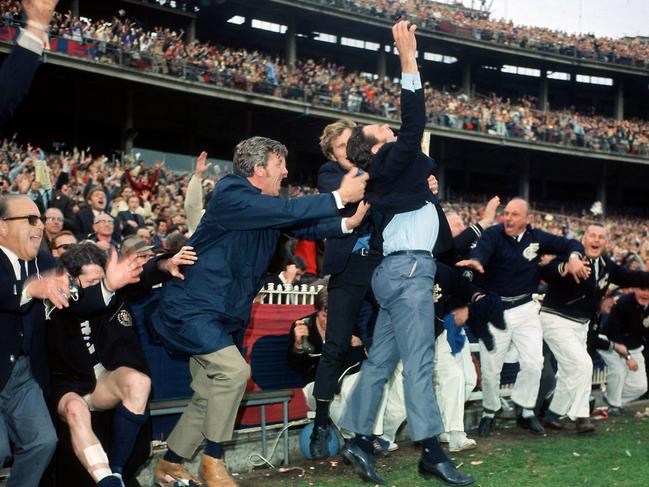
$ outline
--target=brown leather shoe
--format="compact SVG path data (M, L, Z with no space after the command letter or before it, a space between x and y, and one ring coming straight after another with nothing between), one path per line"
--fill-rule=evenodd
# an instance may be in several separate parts
M233 479L227 469L226 465L222 459L217 459L208 455L203 454L199 471L201 476L205 481L207 487L238 487L239 484Z
M172 487L179 483L182 485L188 485L191 487L196 487L204 485L198 477L192 475L183 464L169 462L161 458L157 465L154 477L156 485L160 487Z
M561 423L557 420L548 420L542 419L541 424L544 428L558 430L563 430L564 428L563 424Z
M590 420L589 418L577 418L576 423L576 432L579 433L587 433L594 432L595 428L593 424Z

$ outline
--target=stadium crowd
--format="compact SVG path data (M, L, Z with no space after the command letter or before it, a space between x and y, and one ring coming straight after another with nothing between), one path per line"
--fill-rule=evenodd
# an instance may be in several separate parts
M95 59L200 82L305 102L318 106L328 106L350 112L361 112L384 117L399 118L399 82L388 79L378 79L373 75L347 69L325 60L300 59L291 67L279 57L257 51L185 41L183 33L159 26L147 31L139 22L118 15L109 20L90 21L73 18L68 14L56 13L52 23L52 35L85 43L97 43L92 53ZM428 122L447 129L471 131L487 135L571 146L599 151L633 154L643 157L649 156L649 122L637 119L617 120L600 115L579 113L571 109L540 110L536 108L536 99L529 97L513 100L490 94L472 96L434 86L429 83L425 85ZM1 0L0 10L5 21L10 23L17 20L17 1Z
M436 163L420 149L426 123L426 94L417 68L415 27L400 20L391 28L402 66L400 97L403 122L398 137L386 124L361 126L346 118L325 126L319 143L326 161L318 172L318 190L289 187L290 203L281 198L288 149L280 142L256 135L235 146L232 175L204 177L209 165L205 151L198 156L193 175L170 173L160 161L113 160L83 152L47 154L40 148L5 139L0 148L0 260L2 264L3 320L0 461L13 457L8 487L36 485L58 446L54 424L70 435L68 456L98 487L123 487L130 479L129 462L149 417L150 372L132 313L135 302L149 297L160 286L159 298L148 314L151 330L168 352L188 357L193 395L167 440L167 451L156 465L155 483L232 487L238 484L226 469L224 454L251 371L239 347L269 263L284 232L299 240L327 240L321 273L331 275L325 295L319 294L314 313L292 325L287 352L297 367L308 352L310 338L323 347L312 390L315 418L306 455L316 459L329 457L330 420L348 433L341 453L365 482L385 483L376 470L375 453L394 451L396 431L407 417L411 440L422 444L417 472L426 479L435 477L451 485L471 485L476 479L460 471L439 444L447 441L449 453L477 448L476 441L466 436L462 406L478 380L463 327L479 339L483 410L478 435L491 436L500 408L500 375L510 344L518 351L519 370L511 394L519 427L543 437L545 428L593 433L590 407L593 344L609 367L606 400L609 414L623 414L625 406L648 391L643 345L649 340L649 272L642 272L649 254L647 221L627 219L601 219L595 203L592 218L537 212L532 227L529 202L513 197L498 216L500 199L494 195L484 207L458 200L443 211L434 174ZM7 116L26 94L30 76L19 77L36 65L56 0L24 0L28 21L0 72L0 78L13 98L2 102L0 115ZM552 400L536 412L543 367L544 340L559 363ZM338 373L349 346L359 347L361 372L347 393ZM371 343L353 335L363 301L371 307ZM94 433L93 411L111 412L112 425L105 434ZM200 478L183 464L201 448ZM607 310L600 304L610 298L611 285L628 290ZM329 407L335 395L344 395L341 418ZM300 260L292 260L285 270L297 277ZM545 296L540 304L536 295L543 280ZM56 476L70 473L59 465Z
M138 196L139 202L135 212L143 217L142 226L148 233L140 232L147 239L165 250L170 241L172 250L182 246L179 234L187 235L189 231L185 213L184 202L190 178L190 174L177 174L168 170L158 161L148 165L143 160L135 161L127 154L125 161L111 160L105 155L94 155L76 149L71 152L46 152L29 144L20 144L14 140L3 139L0 148L0 194L20 193L29 195L43 212L52 204L61 208L66 218L65 229L78 233L73 216L87 204L88 193L97 186L106 192L106 212L116 219L120 212L128 210L128 199L133 195ZM534 207L534 226L567 238L580 238L589 223L602 222L609 232L608 253L619 263L638 261L643 268L649 268L649 221L643 218L633 218L614 213L604 219L558 203L538 202ZM484 196L459 194L453 196L446 206L460 215L468 227L482 218ZM227 171L209 171L202 180L203 196L208 194L220 178L227 174ZM317 193L317 188L302 185L285 187L284 192L290 198ZM46 188L36 168L41 160L47 165L52 190Z
M467 37L471 37L478 40L573 57L608 63L614 63L647 68L649 60L649 42L640 38L622 38L598 37L592 34L577 34L533 26L516 25L504 19L490 19L488 12L466 8L461 5L448 4L432 1L410 0L308 0L314 3L323 3L361 14L393 20L397 15L403 15L419 24L425 29Z

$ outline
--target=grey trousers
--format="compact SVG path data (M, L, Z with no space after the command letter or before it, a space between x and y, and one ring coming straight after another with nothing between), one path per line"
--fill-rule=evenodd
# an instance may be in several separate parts
M168 439L169 449L184 458L192 458L197 449L205 439L216 442L223 442L231 439L238 410L250 373L250 367L235 346L230 346L209 354L192 356L190 360L191 386L194 393L192 399Z
M0 393L0 464L12 456L10 441L14 446L13 456L14 460L7 487L33 487L38 485L42 475L49 463L56 448L57 438L40 386L33 377L28 357L20 356L7 383Z
M432 258L424 255L386 256L375 271L372 280L372 288L380 308L374 331L373 343L367 360L363 363L359 378L341 422L342 427L363 435L371 435L383 392L383 386L392 374L399 360L403 361L404 392L408 424L414 441L418 441L435 436L443 432L442 421L433 386L433 372L435 339L433 290L436 265Z

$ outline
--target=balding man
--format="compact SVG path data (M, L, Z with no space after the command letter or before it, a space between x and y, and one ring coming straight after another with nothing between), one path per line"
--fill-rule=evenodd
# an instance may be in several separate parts
M606 254L607 232L603 226L595 224L588 227L582 241L591 271L590 277L577 283L566 271L565 259L557 258L542 269L541 276L549 285L541 309L540 318L543 329L543 338L553 352L558 364L557 382L552 400L542 424L555 430L564 428L558 420L559 416L567 415L572 421L576 421L577 433L591 432L595 429L589 419L589 400L592 384L592 360L587 349L587 340L589 325L593 320L602 299L606 294L610 284L626 287L649 287L649 273L629 270L615 263ZM629 352L618 343L610 342L610 356L615 357L617 351L624 359Z
M94 217L93 232L89 237L89 239L95 242L103 250L108 254L113 247L116 251L119 247L119 242L113 239L115 222L112 216L107 213L99 213Z
M475 247L470 252L471 259L459 262L458 266L465 265L484 274L484 288L501 296L507 329L500 330L490 325L495 345L493 352L488 352L484 343L480 342L483 402L483 415L479 429L479 436L490 436L495 415L500 408L500 375L506 354L512 342L518 352L520 369L513 388L511 397L519 408L518 425L540 436L545 432L533 412L537 397L543 364L542 335L538 304L533 301L532 295L537 289L540 279L540 255L551 254L569 258L564 270L578 279L588 278L589 268L582 262L583 246L575 240L568 240L531 227L528 223L529 204L524 199L514 198L506 206L504 212L504 222L486 229Z

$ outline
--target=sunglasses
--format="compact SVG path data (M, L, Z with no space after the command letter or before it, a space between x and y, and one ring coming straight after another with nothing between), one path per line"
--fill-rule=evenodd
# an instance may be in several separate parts
M40 221L41 223L41 219L40 215L25 215L27 216L6 217L1 219L4 221L13 221L27 219L30 226L37 226Z
M57 250L61 249L66 250L73 246L74 244L69 243L67 244L62 244L57 246L53 248L53 250Z

